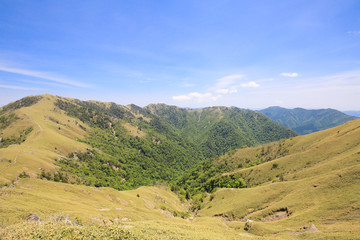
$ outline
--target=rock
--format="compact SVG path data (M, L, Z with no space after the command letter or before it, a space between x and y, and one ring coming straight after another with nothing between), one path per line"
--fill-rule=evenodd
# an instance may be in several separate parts
M248 219L245 224L244 229L245 231L249 231L253 226L254 225L254 221L253 221L249 219Z
M311 224L309 228L310 229L306 231L310 233L315 233L320 232L316 227L314 224Z
M41 218L35 213L34 213L30 215L25 219L28 221L36 221L40 222L41 220Z

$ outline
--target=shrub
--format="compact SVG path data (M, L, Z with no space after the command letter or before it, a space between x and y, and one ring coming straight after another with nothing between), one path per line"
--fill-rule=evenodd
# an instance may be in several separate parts
M210 200L211 202L214 198L215 197L214 194L210 194Z
M278 167L279 164L276 162L274 162L272 166L272 170L273 169L279 168Z
M30 178L30 177L24 170L23 172L19 174L19 178Z

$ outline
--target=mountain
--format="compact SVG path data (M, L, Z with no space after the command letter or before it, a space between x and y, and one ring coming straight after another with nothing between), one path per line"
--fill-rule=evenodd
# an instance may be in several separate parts
M337 126L342 124L348 121L356 119L356 117L347 115L339 111L332 109L308 110L300 108L290 109L283 108L279 107L271 107L258 111L266 115L274 121L282 125L290 128L302 135L311 133L323 130Z
M333 232L360 231L359 225L355 227L355 225L360 223L360 156L360 120L354 120L337 127L311 134L267 144L257 147L240 149L217 158L206 161L183 177L173 189L184 188L199 205L198 217L223 217L229 221L254 221L253 227L249 226L248 231L255 234L266 235L274 233L286 232L288 226L296 226L315 224L321 231L330 232L334 229L339 229ZM354 237L349 235L343 239L350 239ZM301 234L300 230L292 234ZM335 239L341 239L341 234ZM204 195L204 191L211 195Z
M241 147L257 145L285 138L296 136L297 134L289 129L275 123L263 114L248 110L243 110L233 107L211 107L200 109L184 109L163 104L152 104L145 107L144 109L164 120L174 127L181 136L197 145L202 151L206 157L220 156L230 150Z
M344 113L351 116L360 117L360 111L343 111L343 113Z
M143 108L133 105L123 106L113 103L104 103L96 101L84 101L68 98L48 95L30 96L4 106L0 112L1 128L0 156L2 157L0 183L10 182L24 171L31 176L40 178L99 187L109 186L120 190L129 189L164 181L169 182L174 181L181 176L183 172L195 166L206 158L220 155L231 149L243 146L251 146L297 135L292 131L279 125L263 115L255 112L224 108L215 108L207 110L193 110L186 110L164 105L153 105ZM184 117L189 122L188 127L175 122L175 117L169 109L174 109L179 112L190 113ZM155 106L161 106L162 114L154 113ZM195 119L190 123L191 118Z
M71 183L70 175L68 183L60 182L64 177L59 172L48 180L47 171L42 178L41 169L59 169L58 162L65 156L70 164L78 164L75 169L83 169L83 165L89 164L89 158L108 153L88 144L95 139L92 134L105 139L108 147L112 150L119 142L110 136L118 133L116 118L110 118L112 124L104 124L106 131L99 127L106 122L104 112L81 108L93 104L110 109L111 103L87 102L48 95L43 95L24 99L2 108L2 143L9 144L9 135L16 142L0 149L2 186L0 190L0 239L7 239L166 239L358 239L360 231L360 161L360 120L350 121L337 127L302 136L285 139L257 146L234 149L221 156L205 159L186 170L178 180L170 182L172 191L165 185L158 183L151 186L142 186L133 190L121 191L106 187L94 187ZM135 106L113 107L113 111L119 114L124 109L122 120L129 124L137 122L129 113L150 122L149 116L158 117ZM159 120L163 125L155 124L157 131L148 126L147 134L157 132L161 129L166 136L163 141L172 137L161 126L177 137L180 130ZM110 162L101 157L97 166L101 171L89 168L83 177L109 171ZM128 132L117 135L118 139L127 134L136 134L140 138L146 138L145 133L125 125ZM150 137L153 147L162 144ZM88 153L87 147L90 151L85 158L78 153ZM70 115L81 116L84 121ZM12 183L3 181L12 178Z

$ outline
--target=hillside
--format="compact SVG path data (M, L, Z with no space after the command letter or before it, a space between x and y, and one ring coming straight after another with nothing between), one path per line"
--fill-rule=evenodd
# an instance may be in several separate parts
M172 125L182 137L196 144L204 153L206 157L212 157L221 155L232 149L248 146L252 146L291 137L296 136L296 133L272 121L264 115L250 110L243 110L233 107L211 107L200 109L184 109L163 104L152 104L145 107L146 110L166 121Z
M110 186L119 190L130 189L144 185L150 185L161 181L172 182L181 176L183 172L190 169L208 157L220 155L230 149L245 145L254 145L296 135L292 131L277 124L255 112L245 113L225 108L215 108L210 111L204 111L205 120L200 121L200 125L191 125L192 134L183 134L182 129L171 121L172 114L155 115L147 108L143 109L135 105L123 106L112 103L105 103L94 101L85 101L49 95L41 95L28 97L2 107L1 114L1 175L0 181L4 183L13 181L17 176L23 172L32 176L51 180L81 184L92 186ZM208 130L202 132L204 122L209 125ZM235 115L231 118L223 113L227 111Z
M178 187L187 190L193 200L183 202L165 186L143 187L128 191L119 191L109 188L99 188L61 183L22 176L11 184L0 189L0 211L2 222L0 233L6 239L41 236L45 239L49 236L66 236L80 239L86 236L132 239L357 239L360 232L360 157L360 120L355 120L334 128L311 134L271 143L252 148L243 148L206 161L183 177ZM42 224L31 221L22 221L33 213L40 215ZM176 185L171 187L176 193ZM247 223L248 218L253 221Z
M290 109L283 108L279 107L271 107L258 111L266 115L274 121L282 125L290 128L302 135L311 133L319 131L338 126L348 121L356 119L356 117L347 115L339 111L332 109L308 110L300 108Z
M187 190L196 199L202 203L198 215L203 217L220 216L232 221L243 221L250 219L255 221L253 229L248 232L263 235L276 232L286 232L287 227L299 224L306 225L314 224L323 232L359 232L360 214L360 137L360 120L354 120L334 128L311 134L269 144L254 148L244 148L204 163L199 167L185 175L178 184ZM204 190L211 194L210 198L203 194Z
M168 181L177 176L182 172L203 159L202 155L190 144L186 142L164 123L155 116L146 117L136 113L135 107L120 106L112 103L84 102L78 100L47 95L31 96L5 106L1 111L2 125L1 133L2 135L0 152L2 157L1 164L1 179L2 183L11 181L24 171L34 177L37 176L58 181L76 183L94 186L110 186L120 189L128 189L143 185L148 185L158 181Z

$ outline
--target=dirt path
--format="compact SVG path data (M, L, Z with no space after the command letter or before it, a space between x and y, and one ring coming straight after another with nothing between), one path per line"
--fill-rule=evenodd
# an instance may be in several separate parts
M26 113L24 113L26 117L27 116L30 120L32 120L39 128L41 134L43 132L43 128L42 127L36 120L31 117L32 116Z
M26 146L22 143L18 145L16 145L18 149L14 158L10 164L6 166L2 169L1 168L0 173L4 171L10 167L15 165L17 162L18 157L20 152L24 150L22 149ZM39 134L42 134L44 130L43 129L41 125L34 119L28 114L26 113L22 113L37 125L39 129ZM8 147L12 147L14 146L10 146Z
M17 161L17 158L20 152L21 152L21 148L20 150L18 145L18 149L19 149L16 153L15 157L14 158L9 165L5 166L4 168L0 170L0 173L4 171L10 167L11 166L15 165ZM12 147L11 145L10 147Z

